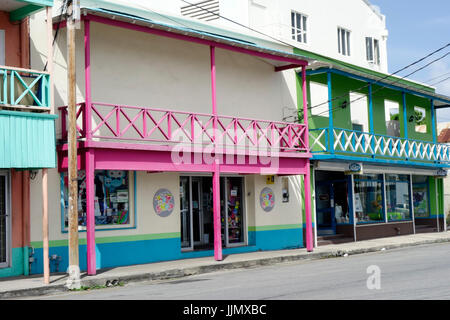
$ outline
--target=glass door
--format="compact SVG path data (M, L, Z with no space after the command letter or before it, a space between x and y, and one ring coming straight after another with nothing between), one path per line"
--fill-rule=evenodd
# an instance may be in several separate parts
M8 267L9 257L9 212L8 193L9 195L8 186L8 174L4 172L0 172L0 267Z
M228 248L235 245L241 245L245 243L245 226L243 202L243 178L239 177L226 177L224 180L224 193L226 201L225 206L225 215L226 221L225 226L226 244Z
M334 207L334 197L333 192L332 183L328 182L323 182L319 183L316 183L316 203L317 221L318 235L333 234L335 233Z
M191 211L190 203L191 203L190 196L191 198L190 177L180 177L180 202L181 234L181 249L188 249L193 250L192 234Z
M192 184L191 182L192 194L192 210L193 232L193 237L194 245L199 245L203 243L203 215L202 192L202 183L201 178L191 178Z

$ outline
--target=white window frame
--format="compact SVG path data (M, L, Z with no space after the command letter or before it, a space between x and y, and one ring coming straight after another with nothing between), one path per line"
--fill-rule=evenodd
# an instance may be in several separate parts
M422 113L423 117L421 120L421 121L426 119L427 117L427 112L426 108L417 106L414 106L414 122L415 122L416 121L415 116L415 112L417 111L421 113ZM415 123L414 123L415 131L415 132L420 133L428 133L428 125L426 124L424 124L425 128L425 132L421 131L418 127L420 127Z
M356 92L349 92L350 103L351 123L354 124L361 125L363 128L362 132L370 132L369 122L368 101L367 95Z
M350 56L351 54L351 50L350 41L351 31L347 29L340 27L337 28L338 36L338 53L339 53L345 56ZM344 35L344 38L341 37Z
M323 103L329 99L328 94L329 94L328 89L328 85L322 83L310 81L309 86L310 84L310 99L312 108L311 109L311 115L316 115L324 117L329 117L329 103Z
M307 43L307 35L308 27L307 29L308 21L308 16L302 13L297 12L292 10L291 13L291 38L292 40L297 42L306 44ZM300 25L297 25L299 21ZM300 41L299 39L300 36Z
M367 61L376 65L380 65L380 42L378 39L371 37L367 37L365 38L366 50L366 57Z

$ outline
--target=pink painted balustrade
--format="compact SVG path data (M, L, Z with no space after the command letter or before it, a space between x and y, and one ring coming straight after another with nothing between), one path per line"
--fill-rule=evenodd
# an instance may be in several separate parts
M86 121L86 103L79 103L77 107L77 129L80 139L85 138L97 141L109 141L135 143L143 143L157 145L196 145L200 146L213 145L221 151L227 153L231 150L239 152L239 150L268 150L278 152L308 152L306 126L302 124L263 120L199 113L165 110L153 108L96 103L91 103L91 122ZM67 107L60 107L62 126L62 139L66 141L67 133ZM214 132L214 125L216 121L216 132Z

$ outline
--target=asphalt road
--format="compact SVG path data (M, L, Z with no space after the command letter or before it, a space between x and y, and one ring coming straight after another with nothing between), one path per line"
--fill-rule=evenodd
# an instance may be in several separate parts
M67 293L39 298L40 299L102 299L113 300L140 299L221 300L246 300L281 299L285 300L324 299L381 299L385 300L398 299L450 299L450 243L426 245L352 256L310 261L294 262L270 266L219 272L188 277L170 281L132 283L125 286ZM378 283L376 270L380 270ZM370 276L369 284L374 288L369 289L367 285ZM379 283L379 289L375 288Z

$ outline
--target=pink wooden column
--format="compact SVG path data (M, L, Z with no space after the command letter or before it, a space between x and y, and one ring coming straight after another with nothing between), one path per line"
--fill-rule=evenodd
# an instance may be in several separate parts
M221 230L220 197L220 170L218 160L216 159L214 164L213 179L213 215L214 237L214 254L215 260L220 261L222 260L222 241ZM216 76L215 53L215 47L210 45L211 73L212 102L212 112L215 117L213 124L213 129L214 131L213 136L214 142L216 137L217 123L217 115L216 92ZM214 151L216 151L215 146L214 147Z
M312 231L311 208L311 199L310 176L310 163L309 158L306 162L305 179L304 177L305 207L306 229L306 247L308 252L313 251L313 238ZM307 99L306 76L306 67L305 64L302 68L302 84L303 106L303 114L304 124L306 128L304 140L307 147L309 150L309 139L308 118Z
M95 225L95 211L94 204L95 190L94 179L95 165L93 152L88 148L85 152L86 187L86 220L87 242L87 269L88 275L96 275ZM84 20L84 35L85 57L85 109L84 126L87 141L91 138L91 88L90 63L90 20Z
M214 254L215 260L220 261L222 260L222 247L221 226L220 203L220 172L219 167L218 160L216 160L214 165L213 180L213 213L214 235Z

